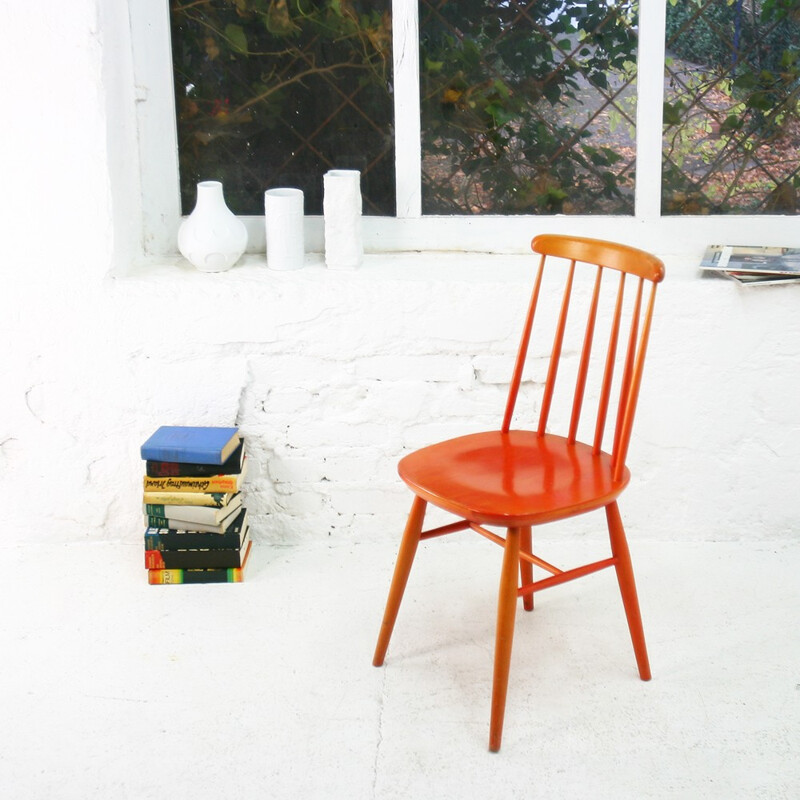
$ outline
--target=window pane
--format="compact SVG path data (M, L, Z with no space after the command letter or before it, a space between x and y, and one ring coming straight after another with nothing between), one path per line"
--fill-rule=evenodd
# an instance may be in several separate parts
M636 50L637 1L629 0L420 0L420 54L423 160L423 212L450 214L632 214L635 158Z
M667 51L664 115L662 210L665 214L723 214L796 213L800 175L800 4L795 0L678 0L667 5L666 47Z
M352 168L361 170L365 214L394 214L394 145L392 133L393 105L390 89L392 62L390 0L171 0L171 23L178 131L182 205L185 214L194 208L196 182L208 179L222 180L230 209L240 214L263 214L263 191L272 186L294 186L304 190L307 214L322 214L322 176L329 168Z

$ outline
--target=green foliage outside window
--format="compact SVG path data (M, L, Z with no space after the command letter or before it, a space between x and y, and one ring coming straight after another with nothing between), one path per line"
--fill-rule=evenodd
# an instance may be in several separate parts
M796 48L800 39L800 27L789 14L789 6L800 7L796 1L789 4L746 3L728 0L701 3L670 1L667 12L666 37L674 54L684 59L716 69L729 70L739 58L739 49L749 50L748 43L754 43L755 49L745 56L746 62L765 70L780 71L784 51ZM782 22L776 26L770 22Z
M785 0L670 0L667 9L667 83L664 107L664 165L661 203L666 214L797 213L800 188L800 1Z
M420 4L422 130L423 146L423 210L430 213L497 213L504 214L593 213L633 214L635 83L637 1L591 2L584 0L423 0Z

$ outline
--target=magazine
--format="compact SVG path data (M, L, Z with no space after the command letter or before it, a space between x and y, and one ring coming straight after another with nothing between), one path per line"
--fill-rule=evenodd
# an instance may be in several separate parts
M800 281L800 248L753 246L734 246L712 245L707 248L700 264L701 270L724 275L746 285L783 283Z

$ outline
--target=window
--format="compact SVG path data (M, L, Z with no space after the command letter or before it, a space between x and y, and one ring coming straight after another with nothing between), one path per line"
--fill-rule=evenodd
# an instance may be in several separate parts
M422 211L435 214L634 214L636 84L636 29L637 3L632 0L587 3L583 0L504 0L453 2L420 0L421 131L423 147L422 178Z
M800 5L794 0L745 0L669 2L666 20L666 88L664 102L664 153L662 187L662 211L666 214L689 214L796 213L800 181Z
M634 214L636 29L636 0L586 4L585 0L421 0L419 7L419 119L411 135L421 138L421 205L425 214ZM175 0L170 4L182 204L184 214L192 209L196 182L211 178L224 181L229 205L238 213L259 214L263 190L280 184L303 188L309 213L322 213L319 176L329 168L359 168L366 214L395 215L395 173L393 113L392 4L389 0L205 0Z
M291 2L287 0L210 0L202 3L174 0L170 5L182 203L184 214L192 211L197 181L214 178L225 183L227 204L238 214L263 214L263 191L274 186L297 186L304 190L307 213L322 213L320 175L332 168L358 169L361 173L365 214L395 215L395 166L393 129L391 0L339 0Z
M246 218L254 251L263 245L262 192L271 185L300 185L306 194L307 241L312 249L322 248L321 201L322 174L330 167L357 167L364 174L365 244L368 250L451 249L522 252L536 230L574 231L576 216L585 235L623 239L662 252L690 252L712 241L734 242L741 227L735 215L747 214L750 242L784 243L788 231L779 214L795 213L798 178L798 13L792 0L432 0L142 0L130 6L137 93L146 250L154 254L175 252L174 236L181 214L192 210L194 185L199 178L221 178L231 207Z

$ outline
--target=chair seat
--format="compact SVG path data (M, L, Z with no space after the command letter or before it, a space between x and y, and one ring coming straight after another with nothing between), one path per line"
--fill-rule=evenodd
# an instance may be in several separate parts
M626 467L620 481L613 481L610 455L604 452L594 455L591 446L578 442L570 444L564 437L527 431L512 430L507 433L492 431L458 437L417 450L402 459L398 467L399 475L417 495L437 506L475 523L513 527L540 524L604 507L615 500L629 482L630 474Z

